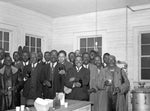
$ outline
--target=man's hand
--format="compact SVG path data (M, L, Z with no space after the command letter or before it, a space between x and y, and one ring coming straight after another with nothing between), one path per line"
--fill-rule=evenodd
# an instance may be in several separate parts
M13 87L8 87L8 91L16 91L16 87L15 86Z
M121 92L122 91L118 88L120 87L115 87L113 93L113 95L115 95Z
M59 74L64 75L66 73L65 70L61 70L60 69Z
M96 89L92 88L93 89L89 89L88 91L89 95L91 93L96 93Z
M69 80L69 82L74 82L75 81L75 77L71 77Z
M105 86L109 86L112 85L112 80L106 80L104 83Z
M50 81L46 80L43 82L44 87L45 86L51 87L51 85Z
M8 93L9 92L3 89L1 90L0 91L3 95L7 95Z
M81 83L77 82L75 82L74 85L76 87L81 87Z

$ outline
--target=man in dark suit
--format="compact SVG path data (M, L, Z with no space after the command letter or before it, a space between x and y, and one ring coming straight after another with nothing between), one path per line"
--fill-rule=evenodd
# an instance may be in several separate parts
M58 64L56 66L55 75L54 82L55 80L54 84L55 82L55 88L56 92L64 92L64 87L65 77L66 75L68 70L74 66L69 62L66 60L66 55L67 55L65 51L63 50L62 50L58 52Z
M44 64L43 59L43 53L42 52L38 52L37 54L38 58L38 63Z
M81 56L77 56L75 60L75 67L74 67L69 70L67 76L66 74L65 86L70 89L72 89L66 94L66 98L68 99L81 100L85 100L87 101L89 99L88 90L89 87L88 87L90 80L90 71L82 66L82 58Z
M29 52L24 51L22 55L23 61L23 66L29 65L30 64L29 59L30 59L29 54Z
M40 66L37 62L37 54L35 53L31 53L30 60L30 64L24 67L23 72L23 78L24 82L23 95L24 96L26 101L26 105L33 105L34 101L37 97L42 97L42 90L41 77L41 73L42 67L40 67Z
M54 81L56 69L57 61L57 52L56 50L52 50L50 53L50 58L51 62L47 64L46 63L43 67L42 74L43 78L42 76L43 84L43 97L46 98L53 99L55 96L55 90Z
M44 54L45 64L49 64L50 62L50 52L48 51L47 50Z

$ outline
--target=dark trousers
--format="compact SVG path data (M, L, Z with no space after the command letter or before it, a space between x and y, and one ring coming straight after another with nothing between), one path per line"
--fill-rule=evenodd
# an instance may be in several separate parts
M109 101L108 105L109 107L109 111L116 111L116 105L117 99L117 95L113 95L112 93L109 93L108 98L108 103Z

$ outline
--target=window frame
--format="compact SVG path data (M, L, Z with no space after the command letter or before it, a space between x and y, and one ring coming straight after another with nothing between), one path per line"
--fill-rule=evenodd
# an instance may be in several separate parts
M36 54L38 52L37 49L37 48L41 48L41 52L42 50L43 37L38 35L30 34L26 33L25 35L25 39L24 43L25 45L24 46L26 47L26 36L29 36L29 47L28 45L29 49L29 53L30 52L32 51L30 50L32 46L31 45L31 38L30 40L31 37L35 38L35 48L34 46ZM41 46L39 47L37 47L37 39L40 39L41 41Z
M93 48L91 47L81 47L80 45L80 41L82 38L86 38L86 40L89 38L94 38L100 37L101 39L101 47L100 45L101 51L101 55L103 52L102 48L103 46L103 38L102 34L98 34L100 35L89 35L85 36L87 35L81 36L78 37L79 45L78 43L78 48L80 51L80 48L86 48L86 53L87 52L89 51L87 49L89 48ZM88 45L88 42L86 42L86 46ZM98 45L97 49L99 47ZM95 38L94 40L95 43ZM95 47L94 46L94 48L95 48Z
M139 81L144 82L150 82L150 79L142 79L142 75L141 70L142 69L141 62L142 64L141 59L143 57L150 57L150 55L143 55L142 57L142 50L141 49L142 43L141 38L142 40L142 34L149 33L150 33L150 29L149 31L141 31L139 32L138 41L138 45L139 43L138 48L138 54L139 58L138 61L139 65L138 63L139 75Z
M8 49L9 50L4 52L9 53L10 53L11 49L11 44L12 46L11 42L12 44L11 40L12 42L12 31L8 29L0 28L0 32L1 30L4 34L4 32L9 32L9 40L7 41L9 45ZM2 38L2 46L4 46L4 38ZM1 36L4 37L4 35ZM2 47L3 49L5 48L3 47Z

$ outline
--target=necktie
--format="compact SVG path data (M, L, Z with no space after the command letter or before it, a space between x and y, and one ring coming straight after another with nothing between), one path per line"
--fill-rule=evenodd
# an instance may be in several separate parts
M32 70L36 69L35 68L35 64L32 64Z
M84 65L85 68L88 69L88 65Z
M77 68L77 72L81 71L79 70L81 69Z
M51 66L52 70L52 74L54 69L54 64L53 62Z

